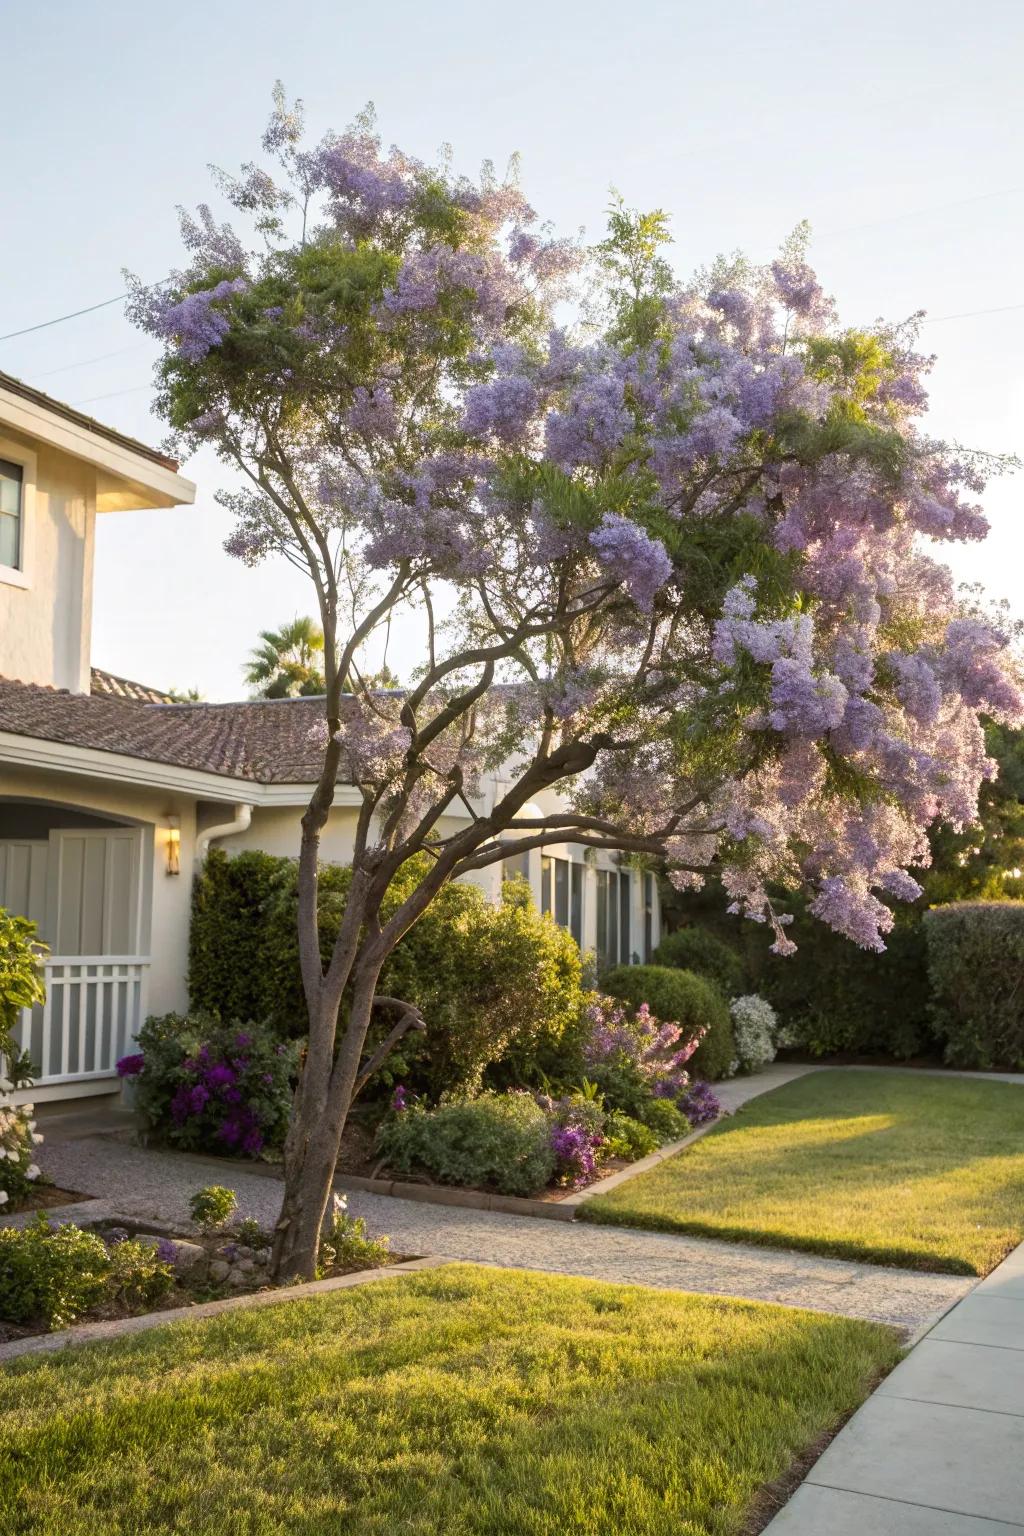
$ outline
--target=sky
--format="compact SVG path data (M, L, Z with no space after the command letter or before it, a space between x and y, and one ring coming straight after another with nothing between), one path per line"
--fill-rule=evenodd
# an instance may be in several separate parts
M182 260L175 207L211 199L210 162L232 169L257 155L275 78L305 102L311 136L343 127L372 99L383 138L426 160L450 142L460 171L521 154L523 190L558 231L599 238L612 185L636 208L663 207L673 222L672 260L682 275L735 248L766 259L802 218L814 227L811 258L848 325L928 311L922 346L938 355L931 381L930 430L973 448L1024 456L1024 162L1022 158L1024 11L1018 0L865 0L853 7L812 0L674 0L526 0L498 8L460 0L392 0L387 7L323 0L283 8L277 0L175 0L54 0L30 8L2 0L4 85L0 130L0 336L110 299L123 291L122 268L155 282ZM194 507L103 515L97 525L93 663L156 686L197 687L207 699L243 698L242 663L259 630L315 608L304 580L282 561L251 572L222 552L231 521L212 499L229 471L203 453L182 468L199 485ZM0 368L144 441L159 444L166 429L150 412L153 344L131 329L120 303L0 343ZM1024 472L995 481L985 496L993 531L983 547L951 548L954 572L1024 611ZM419 658L391 653L392 664L405 676Z

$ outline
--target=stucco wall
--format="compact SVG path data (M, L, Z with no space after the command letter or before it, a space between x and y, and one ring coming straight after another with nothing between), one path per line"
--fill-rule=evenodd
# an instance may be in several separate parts
M12 585L0 578L0 676L85 692L89 685L96 472L92 466L0 426L0 457L17 457L19 447L37 453L34 502L26 495L26 586Z

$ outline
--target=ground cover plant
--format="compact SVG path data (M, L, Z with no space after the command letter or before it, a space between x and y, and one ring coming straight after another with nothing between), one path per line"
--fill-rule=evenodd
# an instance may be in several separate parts
M842 1420L898 1357L897 1337L883 1326L753 1303L455 1265L310 1300L176 1325L100 1348L88 1347L7 1367L0 1400L0 1527L15 1536L135 1536L161 1529L213 1536L229 1531L310 1536L343 1529L347 1536L437 1536L733 1536L741 1531L760 1488L785 1474L793 1461Z
M1024 1089L1014 1084L853 1070L816 1072L755 1099L691 1147L609 1193L587 1201L581 1214L589 1220L696 1234L925 1270L984 1275L1024 1238Z

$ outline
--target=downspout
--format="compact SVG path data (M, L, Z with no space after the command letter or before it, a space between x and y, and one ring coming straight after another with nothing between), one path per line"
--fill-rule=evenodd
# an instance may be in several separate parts
M196 866L201 865L205 858L212 840L244 832L249 828L252 818L253 805L246 803L237 803L234 808L234 820L209 827L197 835L194 858Z

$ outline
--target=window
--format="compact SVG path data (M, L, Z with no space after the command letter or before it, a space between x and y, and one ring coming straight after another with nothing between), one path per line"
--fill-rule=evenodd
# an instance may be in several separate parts
M501 868L503 881L519 879L529 881L529 852L515 852L515 843L508 843L504 845L511 851L503 857Z
M653 946L654 877L651 872L645 872L643 877L644 915L644 939L643 958L645 962L650 962Z
M0 566L21 570L23 563L23 505L24 471L21 466L0 457Z
M605 969L631 962L631 882L629 871L598 870L596 874L597 894L596 946L599 969Z

